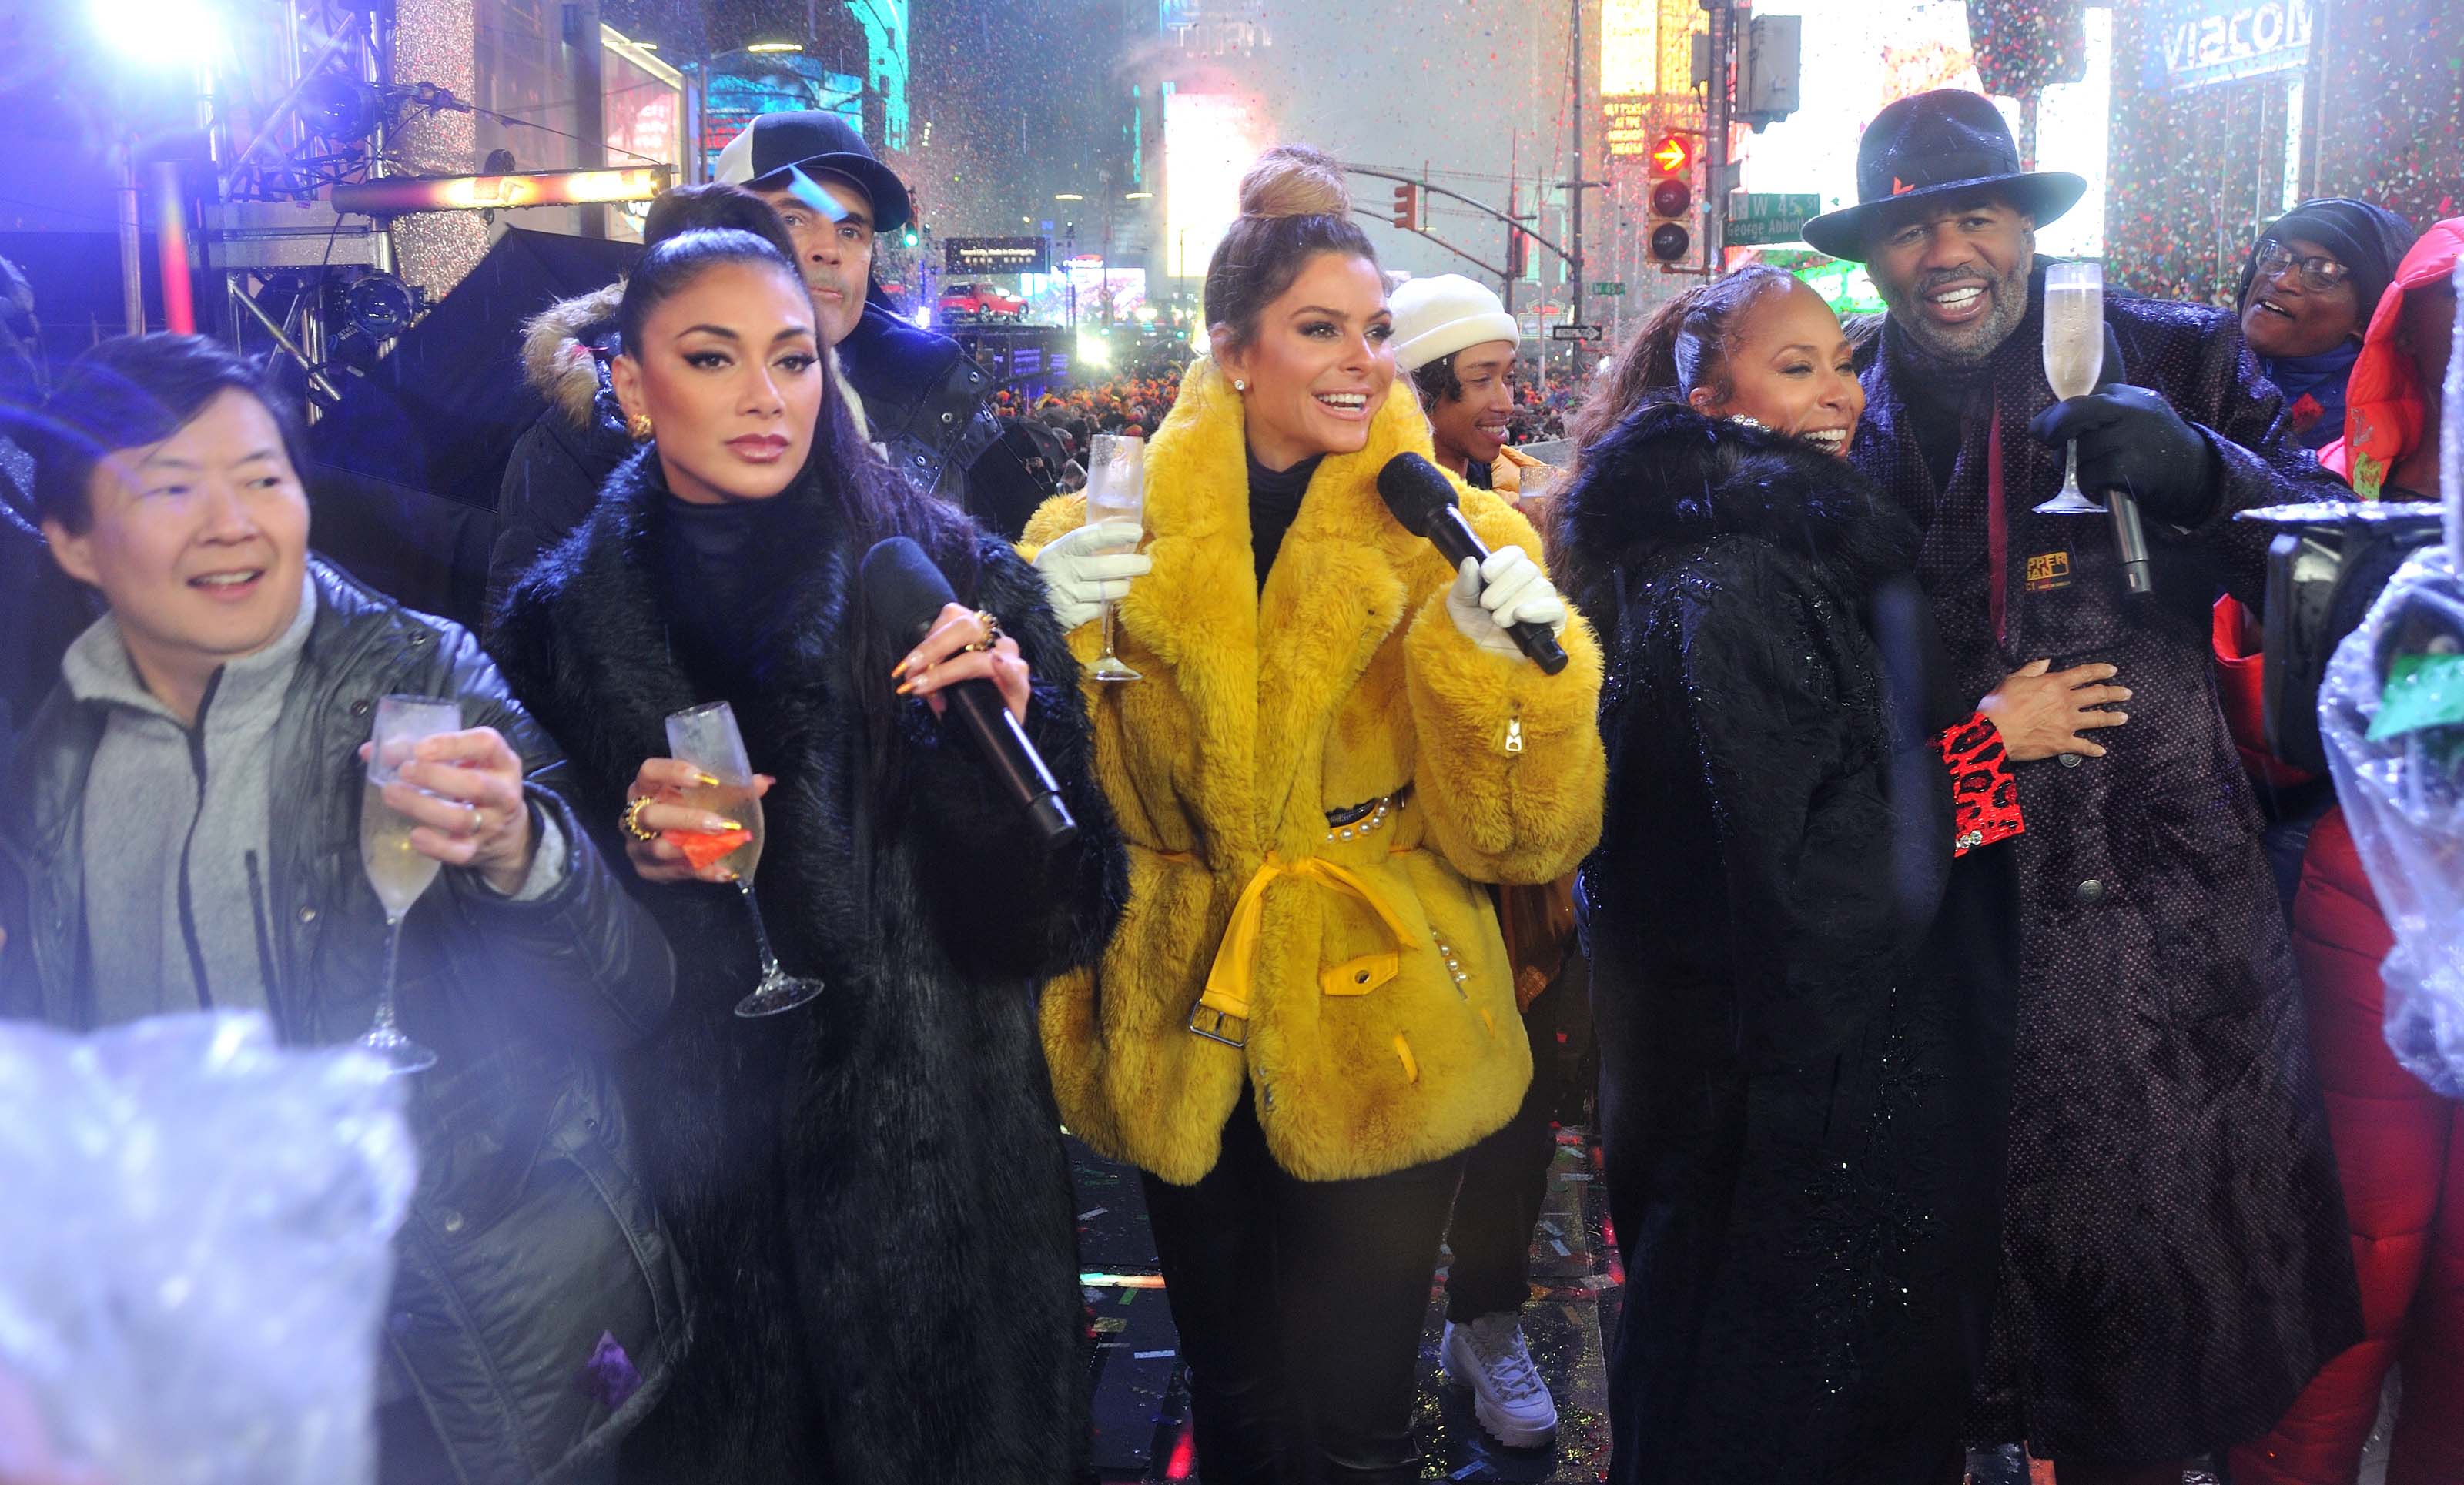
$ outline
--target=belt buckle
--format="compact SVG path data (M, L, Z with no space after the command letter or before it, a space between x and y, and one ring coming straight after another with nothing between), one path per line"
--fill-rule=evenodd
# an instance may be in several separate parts
M1245 1048L1246 1018L1206 1007L1201 1003L1194 1007L1186 1028L1196 1036L1236 1049ZM1212 1017L1212 1025L1201 1025L1201 1017ZM1227 1035L1224 1028L1228 1025L1237 1029Z

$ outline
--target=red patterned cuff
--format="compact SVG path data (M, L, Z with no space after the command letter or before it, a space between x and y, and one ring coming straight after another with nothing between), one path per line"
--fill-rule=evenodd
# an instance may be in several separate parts
M1954 855L1963 855L1970 849L2023 833L2025 829L2010 761L2000 734L1991 720L1981 712L1940 734L1938 744L1951 779L1954 808Z

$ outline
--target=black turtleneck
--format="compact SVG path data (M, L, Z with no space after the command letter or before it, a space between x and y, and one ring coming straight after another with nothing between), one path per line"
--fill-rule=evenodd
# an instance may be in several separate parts
M1897 326L1888 327L1884 336L1884 354L1890 362L1892 387L1900 397L1937 495L1947 490L1962 443L1963 423L1970 394L1986 373L1983 366L1953 368L1935 361L1913 347Z
M1284 537L1298 513L1309 482L1325 455L1313 455L1282 471L1266 470L1251 453L1247 457L1253 555L1259 585L1262 590Z
M729 673L749 673L773 626L783 615L796 576L823 555L813 550L812 515L795 509L794 493L774 498L710 505L687 502L670 492L662 497L662 527L658 559L671 620L694 655L687 668L714 666Z

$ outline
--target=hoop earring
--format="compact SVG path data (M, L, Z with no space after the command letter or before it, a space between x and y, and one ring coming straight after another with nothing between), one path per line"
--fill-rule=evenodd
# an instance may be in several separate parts
M627 420L627 432L635 443L647 443L653 437L653 422L647 413L633 415Z

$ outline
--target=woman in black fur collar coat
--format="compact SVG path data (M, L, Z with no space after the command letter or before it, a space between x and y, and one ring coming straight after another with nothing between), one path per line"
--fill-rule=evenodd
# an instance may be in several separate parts
M1077 672L1032 570L950 508L900 486L866 448L812 334L810 306L789 264L751 233L701 230L660 244L627 281L615 384L636 435L656 443L616 471L585 526L542 559L508 598L494 641L506 676L573 759L577 810L631 858L638 891L676 948L678 991L671 1020L624 1068L652 1188L671 1224L693 1305L690 1347L665 1401L627 1444L626 1477L654 1485L1070 1481L1085 1449L1083 1323L1067 1160L1036 1031L1036 987L1096 954L1116 920L1127 869L1107 802L1091 781ZM758 890L776 950L789 972L827 981L813 1004L765 1020L731 1015L758 975L748 914L715 863L697 871L671 841L619 833L710 830L718 822L673 799L663 717L719 698L732 703L754 765L771 775ZM967 675L996 682L1058 779L1082 831L1074 847L1041 855L963 745L942 737L921 698ZM912 535L1010 638L979 652L977 616L955 606L897 677L909 643L872 632L852 575L871 541Z
M1925 694L1926 608L1911 579L1915 534L1840 457L1863 400L1829 307L1784 273L1751 270L1681 296L1625 354L1625 417L1586 444L1551 536L1576 603L1599 624L1611 658L1600 715L1611 769L1603 839L1582 874L1602 1062L1601 1105L1611 1205L1630 1285L1611 1365L1614 1481L1957 1482L1968 1347L1991 1293L1998 1107L1990 1030L1965 1018L1998 998L1975 983L1993 953L1932 931L1956 846L1942 732L1961 710Z

